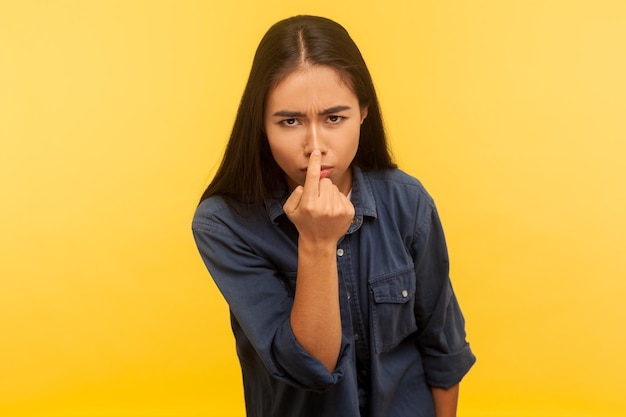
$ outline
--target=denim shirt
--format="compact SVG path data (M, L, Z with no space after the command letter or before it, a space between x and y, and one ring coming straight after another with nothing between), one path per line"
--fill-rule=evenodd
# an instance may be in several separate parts
M232 209L221 196L212 196L200 203L193 220L192 229L201 257L229 306L236 347L242 370L247 416L252 417L312 416L379 417L434 416L430 386L447 387L457 384L476 361L465 338L464 320L450 282L448 256L443 232L434 203L419 181L399 170L363 171L354 166L351 199L355 208L355 219L337 246L340 306L343 334L339 358L332 374L297 342L290 325L290 314L297 282L298 232L282 210L289 191L256 207Z

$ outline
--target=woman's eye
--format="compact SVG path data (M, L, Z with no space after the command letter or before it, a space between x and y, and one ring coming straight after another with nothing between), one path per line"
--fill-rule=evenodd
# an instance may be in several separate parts
M333 115L332 115L327 118L328 122L332 123L334 123L332 124L341 122L344 118L343 116Z
M285 119L280 122L282 125L287 126L295 126L298 122L298 120L294 118L289 118L291 119Z

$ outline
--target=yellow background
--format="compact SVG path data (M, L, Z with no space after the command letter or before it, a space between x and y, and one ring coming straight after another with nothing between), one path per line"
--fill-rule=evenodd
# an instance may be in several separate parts
M466 315L469 338L479 362L462 383L460 417L536 416L540 417L625 416L626 288L626 2L619 0L330 1L302 2L292 1L20 1L0 0L0 416L243 416L241 381L225 304L203 266L192 241L189 224L198 198L220 159L258 40L271 23L297 13L321 14L336 19L346 26L361 48L377 85L394 152L402 168L420 178L437 200L451 249L453 282Z

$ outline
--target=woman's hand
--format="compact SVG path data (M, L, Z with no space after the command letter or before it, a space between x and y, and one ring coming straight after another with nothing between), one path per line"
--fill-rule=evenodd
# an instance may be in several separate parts
M284 205L285 212L298 230L301 242L316 245L336 244L349 227L355 212L354 207L348 198L327 178L320 178L321 164L321 154L319 150L314 150L310 157L304 185L296 187Z

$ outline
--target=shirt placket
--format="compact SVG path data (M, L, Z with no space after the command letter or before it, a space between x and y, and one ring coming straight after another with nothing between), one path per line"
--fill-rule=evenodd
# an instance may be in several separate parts
M359 371L362 377L368 377L367 365L369 362L369 342L366 330L366 324L362 312L362 308L367 308L367 300L361 300L361 293L360 289L358 259L355 259L356 249L352 247L353 236L352 235L358 228L360 221L356 216L348 233L339 242L337 248L337 262L343 283L342 287L345 292L342 296L349 312L349 317L342 317L345 323L350 323L351 334L345 335L352 338L354 344L356 356L361 365Z

